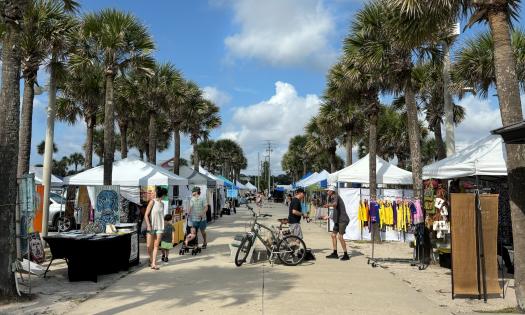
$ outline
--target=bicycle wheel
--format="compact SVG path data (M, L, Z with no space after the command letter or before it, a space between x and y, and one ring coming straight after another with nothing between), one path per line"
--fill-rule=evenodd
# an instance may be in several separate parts
M241 243L237 251L235 258L235 264L238 268L239 267L245 262L249 254L252 244L251 239L249 236L245 236L241 242Z
M306 245L302 239L294 235L284 237L279 243L278 246L278 257L280 261L284 264L288 266L293 266L297 265L303 261L306 253Z

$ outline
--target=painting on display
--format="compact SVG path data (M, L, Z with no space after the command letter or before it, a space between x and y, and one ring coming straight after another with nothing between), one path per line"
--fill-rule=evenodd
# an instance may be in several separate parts
M129 260L130 263L134 261L138 260L139 256L139 245L137 232L133 232L131 236L131 248Z
M119 213L120 205L120 193L119 186L95 186L95 213L94 222L99 223L105 227L108 224L115 224L120 223L120 217Z
M86 186L80 186L79 190L78 195L77 207L79 208L79 213L81 213L81 227L84 228L89 222L90 205L90 201L88 192Z
M39 184L40 185L36 185L36 211L33 220L33 230L36 232L41 232L42 230L43 205L43 203L44 197L43 199L44 191L44 186Z
M35 215L36 205L36 198L35 183L34 174L28 174L23 176L19 179L18 192L18 199L20 214L20 249L19 249L21 253L27 253L28 247L28 234L34 232L33 225L33 220Z
M128 223L129 221L129 201L125 198L121 196L120 197L120 207L121 205L120 212L120 223Z
M30 254L30 259L35 262L39 264L43 263L45 260L45 254L42 242L39 233L30 233L28 235Z

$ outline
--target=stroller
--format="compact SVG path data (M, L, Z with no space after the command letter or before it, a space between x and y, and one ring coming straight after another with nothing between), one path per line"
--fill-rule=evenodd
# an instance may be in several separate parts
M191 255L194 256L201 252L202 249L198 246L198 231L196 231L195 238L189 241L187 246L185 245L185 241L187 238L191 233L191 228L192 228L189 224L189 218L187 218L186 227L186 232L184 238L184 240L179 251L179 255L183 255L190 252L191 249Z

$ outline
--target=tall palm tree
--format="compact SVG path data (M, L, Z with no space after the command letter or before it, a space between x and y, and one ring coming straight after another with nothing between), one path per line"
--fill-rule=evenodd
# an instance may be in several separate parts
M438 48L432 44L438 42L439 34L435 34L435 38L430 39L424 44L409 46L404 34L397 23L397 11L393 9L386 0L376 0L366 5L357 15L352 27L353 34L349 41L358 52L359 59L367 70L382 67L382 72L386 77L386 87L395 93L404 95L406 104L408 122L407 126L410 138L411 157L414 192L416 198L421 199L422 188L421 138L418 121L418 110L416 100L416 88L413 80L414 58L434 52L438 52ZM413 54L413 50L418 50L418 54Z
M154 43L145 26L140 23L135 16L112 9L105 9L99 12L86 14L83 18L82 25L82 35L91 43L94 54L89 58L76 54L71 54L72 65L85 65L96 61L104 65L105 89L104 134L104 185L110 185L112 180L112 166L114 158L114 87L114 81L118 74L132 69L151 73L154 64L150 54L154 48Z
M221 119L219 113L219 109L213 102L203 99L201 93L197 93L201 95L195 95L188 104L188 110L186 113L184 125L184 132L190 136L190 141L193 147L193 163L194 169L199 169L199 161L197 145L199 139L207 140L211 131L221 125Z
M336 172L338 169L336 150L337 150L337 143L338 131L331 127L331 121L326 116L320 115L312 117L305 127L307 138L307 142L305 148L310 154L318 154L324 151L328 153L330 164L330 169L331 173ZM328 105L324 104L321 106L324 107Z
M506 126L523 121L523 115L520 97L520 89L517 74L516 59L513 53L511 35L512 21L517 18L521 1L517 0L476 1L470 0L446 0L438 1L416 0L394 0L389 4L400 11L399 20L404 24L403 30L412 41L416 43L434 35L437 28L442 27L443 23L449 21L454 21L459 17L470 17L467 27L479 22L488 22L493 40L494 70L498 98L499 102L502 125ZM511 207L515 256L515 270L516 296L519 307L525 311L525 194L521 193L525 190L525 145L506 145L509 190L511 202Z
M31 147L32 125L33 103L35 92L35 84L37 84L37 74L40 67L49 53L49 43L51 35L53 31L54 20L60 19L62 14L65 14L58 2L49 0L36 0L30 2L24 17L24 27L21 38L22 68L22 76L24 80L24 90L22 104L21 126L19 134L19 142L18 165L17 176L19 177L28 172L29 166Z
M140 124L146 112L143 99L141 95L140 85L143 78L135 72L133 72L126 76L121 76L115 79L115 96L114 100L115 108L115 118L119 127L120 133L120 144L121 158L123 159L128 157L128 134L133 127L134 124Z
M352 152L353 144L358 142L362 134L364 119L363 113L359 107L359 97L353 87L349 87L346 81L348 79L345 75L345 64L341 61L332 66L328 75L327 86L325 94L325 98L333 100L332 110L325 113L334 123L334 127L341 129L342 133L342 138L346 151L346 166L352 165Z
M76 152L74 153L73 153L68 157L69 165L74 165L74 172L77 173L78 171L78 166L84 164L84 158L82 154L77 152Z
M167 112L169 104L169 97L175 81L180 81L181 77L179 73L171 63L164 63L162 64L156 64L153 70L153 74L144 78L140 87L141 93L148 112L149 128L149 142L148 159L150 163L156 164L157 138L156 133L157 117Z

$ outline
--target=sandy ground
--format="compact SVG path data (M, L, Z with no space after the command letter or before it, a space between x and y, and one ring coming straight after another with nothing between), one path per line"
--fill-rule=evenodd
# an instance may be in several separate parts
M370 314L381 312L392 314L448 314L469 313L480 310L493 311L516 305L511 287L505 299L492 299L486 304L476 299L450 299L450 270L434 266L422 271L405 264L384 264L379 268L373 268L367 264L367 257L370 253L370 244L349 242L351 261L328 260L323 257L330 253L330 240L324 226L317 223L302 224L307 246L313 248L317 260L294 267L290 267L262 262L235 267L231 259L228 245L236 234L245 232L250 217L245 208L240 208L237 214L224 217L209 226L208 231L210 236L209 247L197 256L178 256L178 249L172 252L169 263L161 265L161 270L157 271L142 267L137 268L128 273L102 276L98 283L79 282L70 284L67 280L65 264L56 264L51 272L52 278L39 281L36 286L38 297L30 302L0 306L0 314L145 314L203 313L208 314L325 314L334 312L341 314ZM387 243L376 247L376 257L410 257L412 253L407 244ZM281 205L270 205L261 210L275 215L265 221L270 224L277 224L276 219L287 216L287 210Z

